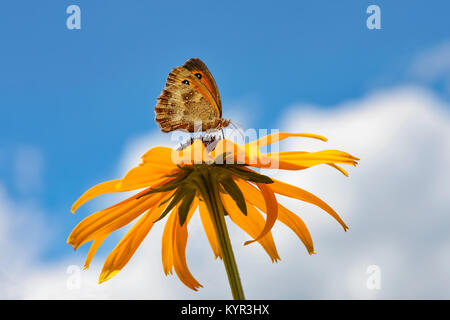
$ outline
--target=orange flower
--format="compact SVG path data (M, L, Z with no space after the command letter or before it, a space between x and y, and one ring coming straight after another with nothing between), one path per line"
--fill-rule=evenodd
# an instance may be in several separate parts
M324 137L308 134L276 133L244 145L238 145L226 139L209 144L196 138L189 146L180 151L164 147L153 147L142 156L142 163L131 170L121 179L101 183L86 191L73 205L72 212L76 211L83 203L104 193L129 191L143 189L135 195L117 204L88 216L75 227L67 240L75 249L88 242L93 241L84 264L87 269L97 250L109 234L140 217L106 259L99 279L100 283L110 279L125 266L155 223L168 216L164 228L162 242L162 263L166 276L174 269L180 280L191 289L196 290L201 286L188 269L185 253L188 235L187 225L197 208L207 237L215 256L224 260L230 282L239 280L229 275L233 268L225 262L234 258L228 243L224 215L228 217L252 238L246 245L256 241L261 245L273 261L280 260L271 232L273 226L277 220L289 227L301 240L310 254L314 253L313 241L309 232L301 218L279 203L276 198L276 193L313 204L324 210L340 223L344 230L348 228L336 212L321 199L302 189L276 180L256 172L250 168L277 168L287 170L301 170L320 164L327 164L347 175L346 171L336 164L356 165L359 159L341 151L331 150L310 153L300 151L261 153L259 147L272 144L288 137L307 137L327 141Z

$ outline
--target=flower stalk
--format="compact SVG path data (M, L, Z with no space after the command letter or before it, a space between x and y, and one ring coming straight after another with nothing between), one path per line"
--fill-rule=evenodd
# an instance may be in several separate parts
M202 175L202 179L204 180L204 184L208 190L202 190L203 196L210 215L217 238L228 278L232 294L234 300L245 300L243 289L234 255L231 244L226 224L224 210L220 197L218 188L217 179L212 176L216 174L209 170L205 170Z

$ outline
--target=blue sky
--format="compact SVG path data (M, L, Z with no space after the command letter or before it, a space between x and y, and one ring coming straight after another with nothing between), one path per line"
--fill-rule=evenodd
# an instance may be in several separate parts
M5 186L11 198L18 202L33 201L44 209L44 223L50 226L55 234L42 254L42 259L50 260L73 253L64 240L77 221L89 213L86 208L76 217L69 214L70 205L86 189L96 183L116 177L118 161L127 141L156 129L153 108L170 69L193 57L199 57L205 61L217 81L222 98L225 119L227 115L227 106L239 101L249 101L245 114L256 119L251 123L258 128L273 128L283 109L300 102L317 105L326 109L342 102L360 98L369 92L403 83L421 82L408 73L408 68L421 53L449 40L450 21L448 17L450 6L449 1L233 1L75 1L3 1L0 16L0 111L0 180ZM42 158L42 186L26 193L16 185L15 156L22 145L38 149ZM81 7L81 30L67 30L66 25L66 9L71 3ZM381 30L367 30L366 25L366 9L372 3L381 7ZM450 96L443 82L431 81L425 85L447 102Z

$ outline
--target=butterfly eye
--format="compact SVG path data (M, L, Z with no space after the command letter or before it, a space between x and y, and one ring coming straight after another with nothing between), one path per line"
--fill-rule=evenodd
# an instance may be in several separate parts
M195 76L199 79L203 78L201 77L203 76L199 73L196 73Z
M182 84L189 85L190 84L188 80L184 80L183 79Z

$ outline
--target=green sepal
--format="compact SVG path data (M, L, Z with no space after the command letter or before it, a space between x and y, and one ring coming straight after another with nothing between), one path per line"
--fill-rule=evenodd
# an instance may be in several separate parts
M187 187L186 190L184 197L178 209L179 220L181 227L185 223L192 203L196 195L197 190L196 189L191 187Z
M178 187L184 183L184 181L188 175L188 173L182 172L183 173L179 173L177 177L161 186L153 188L147 192L141 195L137 198L135 199L138 199L147 195L156 193L165 192L173 190Z
M273 180L269 177L256 172L250 171L233 166L228 166L227 165L226 170L231 171L232 175L234 175L244 180L257 183L269 184L273 183Z
M160 202L158 206L159 207L163 206L165 204L173 198L175 194L175 192L171 194L170 197L169 197L166 199Z
M223 175L220 179L219 181L220 183L226 191L232 198L235 202L236 204L245 216L247 215L247 208L244 196L242 192L238 186L234 181L229 175Z
M229 155L233 153L231 152L227 152L220 154L216 156L214 160L214 164L221 165L226 164L226 159L228 156Z
M181 187L176 191L172 197L172 199L168 206L165 209L158 219L155 220L154 223L162 219L179 203L183 198L185 194L185 188Z

